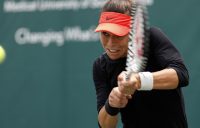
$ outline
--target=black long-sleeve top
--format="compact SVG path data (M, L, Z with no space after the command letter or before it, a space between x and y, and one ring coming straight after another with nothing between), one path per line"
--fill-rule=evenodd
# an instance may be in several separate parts
M189 82L189 77L188 72L184 64L180 54L171 42L160 29L153 27L149 30L150 34L150 44L148 60L147 65L145 71L153 72L168 68L172 68L176 70L178 76L179 82L177 89L165 90L139 91L135 92L132 99L130 100L125 108L120 109L121 117L124 128L187 128L187 122L184 105L183 96L181 91L181 87L187 86ZM104 105L113 87L117 87L117 78L120 73L125 70L126 58L122 58L117 60L111 60L105 53L98 57L95 61L93 65L93 78L95 86L97 99L97 108L99 112Z

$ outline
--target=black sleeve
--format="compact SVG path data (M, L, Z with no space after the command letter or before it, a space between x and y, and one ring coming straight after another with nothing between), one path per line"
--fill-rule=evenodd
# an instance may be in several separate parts
M97 99L97 107L98 113L104 105L108 97L110 92L107 84L106 72L104 68L104 64L105 65L101 58L99 58L94 62L93 67L93 78L95 86Z
M157 62L158 62L162 69L167 68L172 68L176 70L179 80L178 88L179 87L187 86L189 83L189 76L188 71L179 52L175 47L164 33L159 29L155 27L152 27L150 30L150 41L151 39L150 46L150 50L152 49L154 50L152 50Z

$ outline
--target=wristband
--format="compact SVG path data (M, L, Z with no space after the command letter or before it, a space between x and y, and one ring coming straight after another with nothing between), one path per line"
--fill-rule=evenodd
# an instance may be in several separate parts
M137 90L147 90L145 91L149 90L152 90L153 88L153 77L152 73L148 72L139 72L140 79L141 83L141 88Z
M112 116L114 116L118 114L120 110L121 109L110 106L108 99L105 104L105 109L108 114Z

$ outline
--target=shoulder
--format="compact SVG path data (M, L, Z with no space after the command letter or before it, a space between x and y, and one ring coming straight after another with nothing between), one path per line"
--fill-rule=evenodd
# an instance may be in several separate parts
M94 64L102 64L106 62L106 53L101 54L99 57L98 57L95 59Z
M153 26L154 27L150 27L149 32L150 44L154 46L167 45L172 45L173 44L169 38L163 31L161 28Z
M149 30L150 38L154 39L158 39L167 38L166 34L162 31L164 30L161 30L161 28L153 26L152 27L151 26Z
M100 80L103 81L104 81L104 77L106 74L106 68L107 62L106 61L106 57L105 53L103 54L96 58L96 59L93 64L93 78L95 82L96 80L96 82Z
M158 33L162 31L159 27L155 26L152 26L149 28L151 34L152 33Z
M93 64L93 68L101 68L105 67L106 63L107 63L106 60L106 55L104 52L103 54L96 58Z
M151 28L150 26L149 32L150 40L162 43L170 43L171 44L172 43L170 39L162 29L158 27L152 26Z

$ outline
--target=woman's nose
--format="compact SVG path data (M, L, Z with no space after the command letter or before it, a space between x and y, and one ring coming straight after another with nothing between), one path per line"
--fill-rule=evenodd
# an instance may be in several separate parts
M111 36L108 41L109 44L111 45L116 43L116 38L115 40L114 36Z

